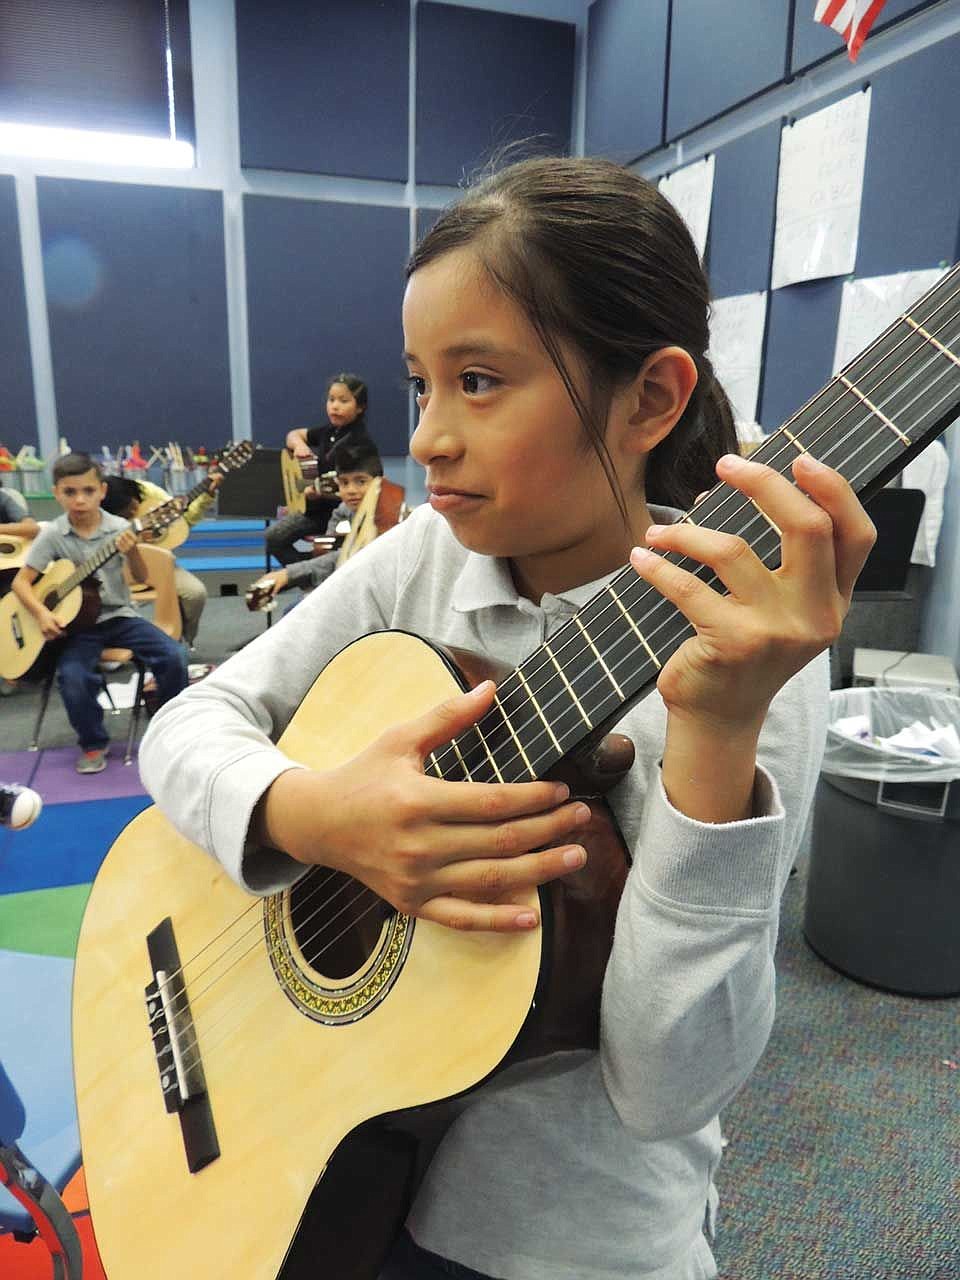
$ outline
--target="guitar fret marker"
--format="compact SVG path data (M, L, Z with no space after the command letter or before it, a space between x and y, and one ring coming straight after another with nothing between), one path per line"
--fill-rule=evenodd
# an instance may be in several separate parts
M536 781L537 775L528 758L526 752L515 731L508 715L499 698L495 696L494 702L500 711L511 735L529 772L532 779Z
M658 669L662 669L662 664L631 616L608 583L606 589L610 594L631 627L650 658Z
M902 318L943 354L960 368L960 358L946 346L939 341L922 326L917 323L908 315L904 315Z
M868 407L872 413L900 438L905 445L910 445L911 441L882 411L847 378L842 373L837 379L842 383Z
M624 699L623 691L615 679L578 615L575 615L573 619L587 641L596 658L610 682L620 698Z
M542 722L554 746L558 753L563 754L562 749L552 730L552 729L542 710L521 669L517 667L516 672L527 694Z
M579 699L576 694L552 651L548 642L544 641L543 646L567 689L585 723L592 729L593 725L589 717L582 706Z

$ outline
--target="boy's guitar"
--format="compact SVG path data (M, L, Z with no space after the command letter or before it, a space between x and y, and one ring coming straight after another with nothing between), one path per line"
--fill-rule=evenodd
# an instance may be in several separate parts
M53 561L33 585L33 589L67 632L93 626L101 608L98 587L93 574L116 553L118 540L125 530L121 530L79 565L68 559ZM0 675L11 681L28 675L43 653L46 640L36 619L12 590L0 599ZM181 515L187 495L169 499L129 525L139 535L161 532ZM252 454L251 442L241 442L225 451L223 469L228 470L244 464Z
M287 447L281 451L280 462L284 501L288 514L303 514L306 510L308 497L321 496L330 498L337 496L336 473L332 471L320 473L318 458L299 458Z
M311 869L291 890L252 900L207 855L180 836L155 807L140 814L114 844L93 886L80 934L74 985L74 1064L82 1150L94 1228L108 1280L159 1280L172 1274L327 1280L375 1280L429 1152L416 1147L413 1130L434 1114L425 1105L472 1089L508 1059L597 1042L599 994L628 858L590 778L572 788L591 799L594 815L586 870L540 890L544 929L521 936L459 932L399 914L356 881L321 868ZM653 686L661 666L693 631L682 614L627 567L519 667L499 680L497 702L476 726L426 758L426 772L448 779L521 781L566 769ZM960 408L960 268L956 268L753 454L787 476L792 458L806 450L840 470L864 498L880 487L950 423ZM278 742L288 756L323 770L354 756L391 725L415 717L475 679L477 669L409 634L383 631L351 643L322 672ZM696 503L688 519L743 535L771 568L780 562L779 531L738 492L721 484ZM630 744L619 738L620 764L628 764Z
M181 515L176 517L149 539L152 545L173 551L189 538L190 526L185 518ZM250 441L241 441L225 449L216 464L216 469L224 473L239 469L247 463L253 455L254 447ZM185 512L198 497L211 492L211 480L209 475L184 494L178 495L175 500L180 504L181 511ZM139 503L134 513L134 518L142 520L145 516L165 503L164 499L147 497Z
M10 534L0 534L0 573L9 570L19 569L23 564L28 551L33 542L33 538Z

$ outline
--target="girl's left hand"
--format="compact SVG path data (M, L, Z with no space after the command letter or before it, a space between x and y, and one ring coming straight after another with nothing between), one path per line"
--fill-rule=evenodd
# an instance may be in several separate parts
M730 594L723 595L686 570L645 549L635 548L630 561L638 573L681 611L696 630L664 665L657 684L669 712L718 732L758 733L770 702L786 681L838 638L854 585L876 537L875 528L844 477L803 453L792 464L797 487L771 467L727 454L716 464L719 478L751 500L782 533L781 566L770 571L742 537L686 523L650 527L646 542L657 551L678 553L711 567Z

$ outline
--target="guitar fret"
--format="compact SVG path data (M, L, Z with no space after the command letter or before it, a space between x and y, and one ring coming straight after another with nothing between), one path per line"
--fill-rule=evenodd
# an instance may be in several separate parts
M494 754L491 750L480 726L479 721L472 726L478 737L497 778L500 782L504 782L505 780L499 768Z
M859 398L881 422L897 435L907 447L911 444L910 439L864 394L848 379L841 373L837 380L845 385L847 389Z
M586 628L580 619L579 615L575 615L573 620L587 641L596 658L608 679L622 701L624 697L623 691L617 682L589 634Z
M536 779L537 775L529 760L525 750L517 735L512 723L502 703L499 698L495 697L494 703L500 711L506 725L529 772L532 779Z
M929 342L956 365L960 366L960 358L941 342L928 332L928 330L913 320L910 316L905 314L902 319L919 333Z
M783 434L796 448L800 454L807 454L808 451L792 432L790 432L788 428L784 427L781 430Z
M591 730L593 725L589 717L582 706L578 697L557 660L548 642L544 641L543 647L547 653L584 721Z
M778 537L782 538L782 532L775 523L763 509L758 505L753 498L747 499L755 508L763 519L777 535Z
M456 738L452 739L451 744L462 768L465 776L468 781L473 781L473 778L462 754Z
M522 668L518 667L516 673L547 732L557 752L562 755L563 751L536 697L530 687L523 673Z
M658 669L662 669L662 664L654 651L617 595L609 583L606 589L612 597L634 632L650 658Z
M439 778L444 779L444 774L434 752L430 752L427 757L429 763Z

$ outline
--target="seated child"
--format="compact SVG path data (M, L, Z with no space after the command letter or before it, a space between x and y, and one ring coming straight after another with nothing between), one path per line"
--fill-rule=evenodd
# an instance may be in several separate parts
M72 453L59 458L53 466L54 495L65 513L49 523L30 548L24 565L13 580L13 590L36 620L46 640L60 642L57 655L57 679L67 713L82 750L75 767L80 774L100 773L106 766L108 740L98 696L100 681L96 669L103 647L127 647L149 667L155 677L160 704L179 693L187 684L186 662L181 647L156 626L136 614L124 576L120 555L124 556L134 581L145 581L147 570L127 521L100 509L106 488L100 466L86 454ZM97 571L101 609L94 625L65 631L33 587L51 560L68 559L79 565L96 554L101 547L120 532L116 551Z
M170 500L172 496L161 487L145 479L135 481L132 477L108 476L105 480L107 491L101 506L102 510L129 520L134 519L140 502L149 501L161 504ZM201 579L177 562L174 572L175 587L182 619L184 642L192 649L195 643L201 616L207 600L207 590ZM211 485L211 491L196 498L182 513L182 517L191 527L203 519L223 478L219 471L211 468L208 478Z
M321 555L293 563L266 575L254 584L255 588L270 589L274 597L281 591L296 587L308 592L328 578L337 566L381 531L370 529L367 536L361 537L353 522L370 487L383 473L382 464L376 446L368 436L336 447L333 456L340 502L330 516L326 529L327 538L335 539L339 525L344 521L351 521L351 533L355 535L344 547L330 550Z

